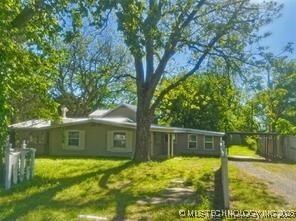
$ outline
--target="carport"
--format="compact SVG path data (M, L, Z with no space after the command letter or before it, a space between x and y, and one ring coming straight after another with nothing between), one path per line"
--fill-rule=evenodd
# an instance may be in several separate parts
M225 136L225 140L228 153L229 152L228 148L232 142L234 136L235 138L236 136L237 142L242 142L239 144L243 144L244 140L245 137L250 136L254 136L258 138L258 154L263 157L270 160L281 159L282 157L282 149L280 148L279 141L279 137L277 133L254 132L226 132Z

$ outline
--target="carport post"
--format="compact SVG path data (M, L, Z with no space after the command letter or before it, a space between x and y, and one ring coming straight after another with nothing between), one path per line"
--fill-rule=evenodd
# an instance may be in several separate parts
M150 148L150 156L151 158L154 154L154 149L153 151L154 145L154 135L152 131L151 134L151 141L150 145L151 143Z
M170 151L171 139L171 135L172 134L168 133L168 138L167 151L168 159L170 156Z
M174 154L174 140L172 139L176 136L174 133L174 137L172 133L171 138L171 155L173 158ZM176 139L176 138L175 137L175 139Z

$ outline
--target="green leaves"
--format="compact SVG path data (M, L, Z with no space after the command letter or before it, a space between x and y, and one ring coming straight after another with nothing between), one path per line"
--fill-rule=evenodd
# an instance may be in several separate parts
M124 33L124 36L125 42L128 47L133 55L140 57L144 56L143 55L142 46L142 42L145 40L141 37L143 37L140 32L140 27L144 26L143 25L142 15L144 7L143 8L144 5L139 1L134 0L130 1L125 0L121 1L120 2L121 9L119 9L116 13L116 14L118 18L118 29Z
M55 65L59 58L59 54L52 46L56 35L59 30L59 24L57 21L57 15L52 11L53 7L48 7L41 1L28 2L26 1L15 1L5 0L0 2L0 65L0 145L2 150L2 145L6 137L7 125L15 121L38 117L51 118L56 116L56 106L50 97L48 91L55 74ZM60 4L54 9L61 9Z
M292 123L287 120L280 118L276 121L276 123L275 127L277 131L284 135L290 135L294 134L295 136L296 132L296 126L292 124Z
M63 49L67 54L64 60L59 63L59 73L52 90L52 95L59 104L67 106L69 110L68 116L86 116L96 108L107 108L115 103L121 102L128 97L135 98L130 91L130 76L132 76L128 67L130 59L127 49L119 45L114 41L111 40L111 34L104 36L97 35L97 33L92 34L86 33L74 38L71 43L62 44Z
M239 90L235 88L231 80L226 76L221 76L210 73L199 76L192 76L183 84L166 95L159 110L159 119L161 123L170 124L174 126L204 129L209 130L231 130L235 129L236 121L236 112L239 106L238 104L240 96ZM170 81L174 81L174 79L168 79L164 84L170 84Z
M254 107L254 111L253 115L257 118L263 129L273 132L277 132L281 134L295 134L295 130L293 129L296 125L296 90L295 86L296 82L296 68L295 61L292 60L290 61L283 58L277 58L272 55L268 56L267 68L268 80L267 85L261 90L257 92L252 100Z

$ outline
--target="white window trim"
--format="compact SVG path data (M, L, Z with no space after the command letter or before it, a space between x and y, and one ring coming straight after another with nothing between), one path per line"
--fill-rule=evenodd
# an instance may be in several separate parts
M122 149L126 149L128 146L128 134L125 132L120 132L116 131L115 133L113 130L112 135L112 140L113 148L117 149L115 148ZM125 140L125 145L122 147L118 146L114 146L115 138L114 140L115 136L114 135L117 134L121 134L125 136L124 142Z
M204 151L205 150L214 150L214 136L204 136ZM211 142L206 142L206 137L211 137L212 139L211 143L212 145L211 149L210 148L206 148L205 145L206 147L206 143L210 143Z
M65 139L63 147L63 149L68 150L84 150L85 148L83 143L82 142L82 131L84 134L84 131L80 130L66 130L65 133L67 134L63 136L66 136ZM79 146L69 145L68 146L69 140L69 132L78 132L79 134Z
M127 130L111 130L113 131L109 131L111 135L112 141L109 145L107 140L107 150L111 152L118 152L127 153L132 152L132 140L132 136L129 136L129 135L131 132ZM126 135L126 147L124 148L115 147L113 146L114 142L114 133L125 133ZM108 139L109 139L108 135L107 138ZM130 138L131 140L129 140Z
M187 149L192 150L198 149L198 135L196 134L188 134L187 139ZM196 140L195 141L196 145L195 148L190 148L189 146L190 140L190 136L192 135L196 136Z

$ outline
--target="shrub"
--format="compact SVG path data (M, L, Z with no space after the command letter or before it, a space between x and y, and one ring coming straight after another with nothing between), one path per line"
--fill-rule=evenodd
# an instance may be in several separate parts
M245 138L245 142L248 147L252 150L255 150L256 152L258 145L257 138L253 136L254 137L250 136L248 136Z

